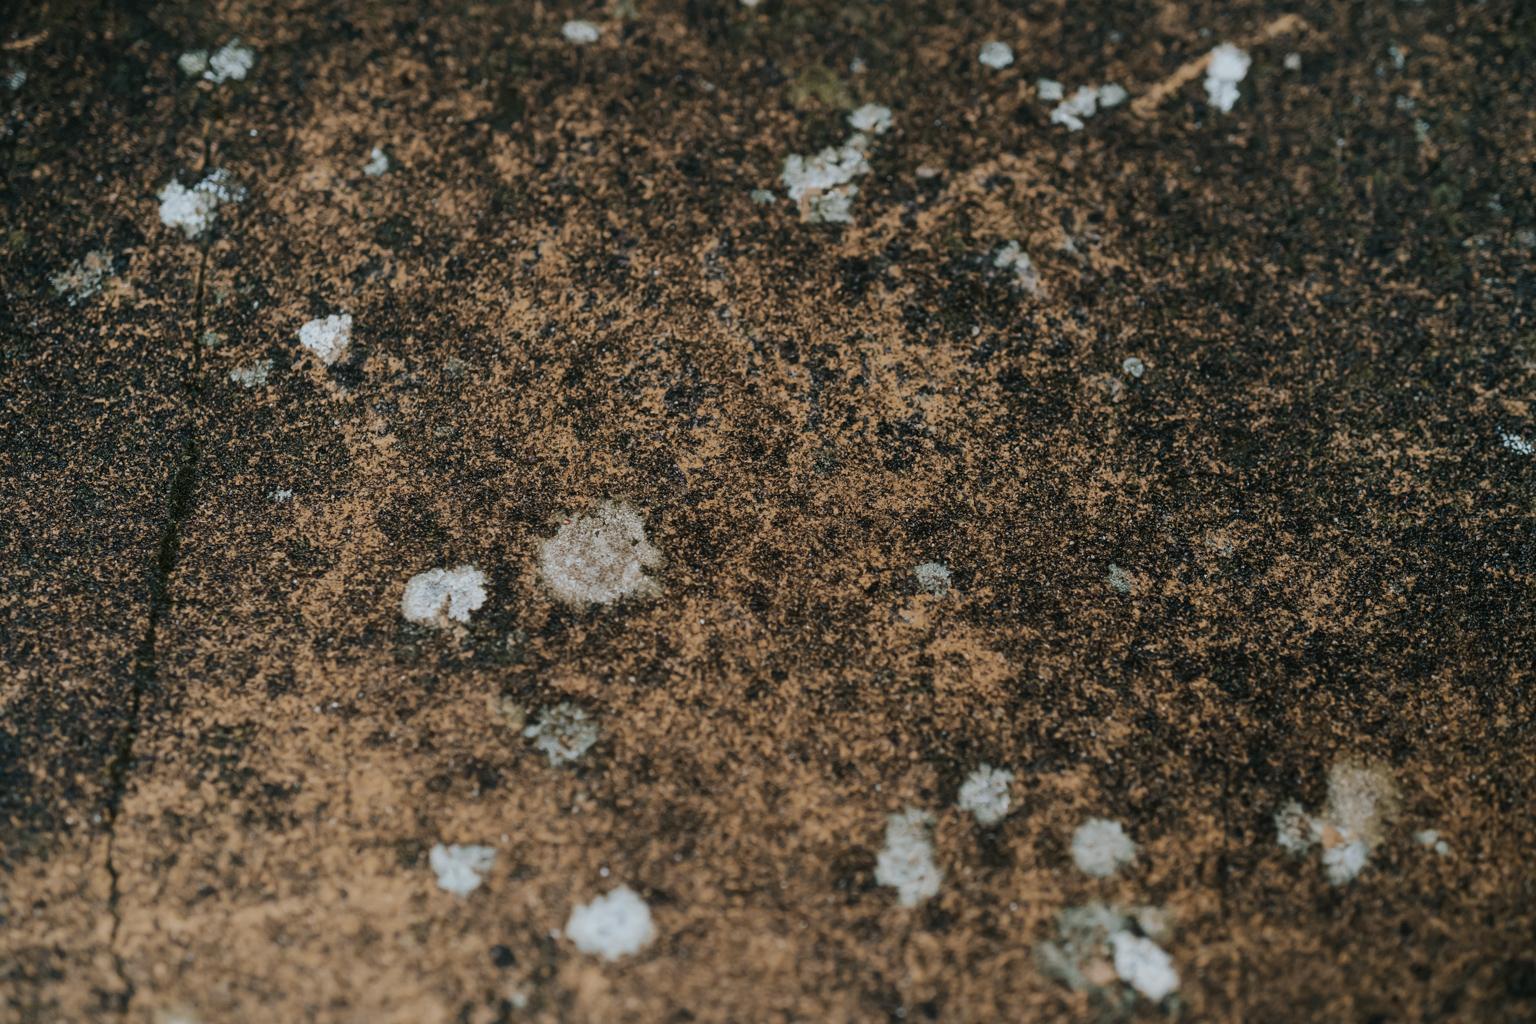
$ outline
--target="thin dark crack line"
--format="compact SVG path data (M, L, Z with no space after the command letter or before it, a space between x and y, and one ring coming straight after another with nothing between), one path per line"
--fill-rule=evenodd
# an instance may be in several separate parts
M116 1009L126 1018L136 991L118 945L121 931L121 875L115 859L118 821L134 761L146 695L159 688L159 671L156 642L159 624L170 606L170 584L177 564L183 524L191 514L199 455L197 416L202 389L202 342L205 320L205 288L211 241L211 231L202 239L195 281L191 339L191 360L186 381L188 422L183 428L149 584L149 607L144 635L135 649L126 721L119 734L108 767L108 793L104 815L106 830L105 867L109 880L108 911L110 922L108 948L121 991L115 994ZM205 122L201 157L202 171L206 171L209 162L214 117Z

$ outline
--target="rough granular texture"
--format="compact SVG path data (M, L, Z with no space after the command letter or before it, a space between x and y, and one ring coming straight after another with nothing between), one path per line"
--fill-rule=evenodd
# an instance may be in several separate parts
M1009 1021L1536 1021L1536 689L1536 188L1536 11L1517 0L1405 3L682 1L573 5L229 2L11 5L0 17L0 571L0 1022ZM610 961L564 933L576 909L623 886L647 909L648 941ZM440 630L402 615L405 581L434 566L483 572L484 603ZM1119 823L1138 852L1107 878L1076 869L1072 835L1091 818ZM560 706L601 727L579 758L552 763L537 731ZM1007 813L985 826L960 801L981 764L1009 774ZM354 330L330 364L298 344L302 324L346 311ZM1366 766L1392 788L1363 818L1338 765ZM235 40L247 50L217 83L177 61ZM885 886L890 815L917 887ZM842 169L783 182L787 159L830 151ZM1306 824L1307 856L1281 844L1275 816ZM987 42L1007 43L1013 63L978 59Z

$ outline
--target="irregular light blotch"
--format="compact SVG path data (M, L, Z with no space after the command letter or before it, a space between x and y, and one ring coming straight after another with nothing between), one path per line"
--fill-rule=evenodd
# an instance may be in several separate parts
M492 847L477 845L451 845L435 844L429 854L430 865L437 876L437 885L444 890L462 897L473 891L481 885L484 873L488 871L494 862L495 851Z
M1103 818L1091 818L1075 831L1071 845L1073 859L1078 868L1091 876L1103 878L1115 874L1120 868L1134 860L1137 846L1125 833L1120 823Z
M938 893L943 875L933 860L933 847L928 833L934 819L929 813L909 807L903 812L889 815L885 836L885 845L878 855L875 876L876 883L897 889L899 902L904 906L913 907Z
M655 939L656 932L649 907L641 897L627 886L620 886L609 893L572 909L564 932L581 952L613 960L638 953Z
M960 789L957 804L960 808L973 814L978 823L985 825L995 824L1006 816L1010 806L1009 787L1014 777L1012 772L994 768L983 764L968 776Z
M471 613L481 607L486 600L485 575L471 566L465 565L451 570L436 568L415 575L407 582L402 598L402 613L407 621L446 629L452 622L467 623Z
M245 195L244 189L232 184L227 172L217 168L190 189L174 179L161 190L158 197L160 201L159 214L163 225L180 229L187 239L196 238L214 223L218 209L223 205L241 201Z
M562 703L542 711L535 722L523 729L523 736L533 740L534 746L546 754L552 767L577 761L595 744L599 736L599 725L579 706L569 703Z
M645 572L659 567L663 556L646 538L644 523L636 509L624 502L605 501L591 513L565 522L553 538L541 542L539 550L540 577L558 599L573 606L606 605L623 599L649 597L660 594L660 585Z
M951 572L944 564L936 562L927 562L916 566L913 571L919 586L924 590L936 596L943 596L948 593L951 583Z
M325 366L333 365L343 356L349 344L353 321L349 314L339 314L311 320L305 323L298 332L298 338L301 345L312 352Z
M1295 801L1288 802L1275 816L1278 843L1289 852L1302 855L1314 845L1321 845L1323 863L1330 882L1337 885L1353 880L1367 865L1370 855L1385 838L1386 828L1396 813L1399 801L1396 784L1384 769L1343 760L1330 769L1327 800L1320 814L1309 814Z

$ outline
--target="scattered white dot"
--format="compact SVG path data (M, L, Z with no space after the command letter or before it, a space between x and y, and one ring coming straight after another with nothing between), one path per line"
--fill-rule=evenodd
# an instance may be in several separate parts
M277 489L270 494L270 498L276 503L281 504L288 502L292 499L294 493L292 489Z
M208 50L195 50L186 52L179 56L177 63L180 70L189 77L199 77L208 69Z
M771 205L776 202L777 197L772 191L760 188L754 189L750 192L750 198L752 202L758 205Z
M569 703L561 703L541 711L535 722L523 729L523 735L532 740L535 747L546 754L552 767L577 761L595 744L599 736L599 725L579 706Z
M571 20L564 23L562 30L562 34L567 41L576 45L587 45L597 42L600 37L600 28L590 21L582 20Z
M1037 81L1037 98L1043 102L1054 102L1062 100L1065 96L1063 83L1055 80L1042 78Z
M1123 360L1122 365L1122 371L1135 379L1142 377L1145 371L1145 364L1138 357L1132 356Z
M222 205L241 201L245 195L244 189L231 184L227 172L218 168L190 188L182 185L175 178L161 190L158 197L160 201L159 214L163 225L181 229L187 239L195 238L213 224L218 210Z
M21 69L14 69L5 75L5 82L8 89L13 92L19 91L25 84L28 77L26 71Z
M640 896L627 886L620 886L610 892L572 910L565 928L565 934L581 952L602 957L610 961L638 953L654 940L656 933L649 907Z
M1283 65L1286 70L1294 72L1302 69L1302 57L1300 53L1296 52L1290 52L1285 57L1283 61Z
M1415 841L1423 846L1433 849L1436 854L1442 857L1449 855L1450 847L1437 830L1432 829L1420 830L1414 834Z
M1506 449L1519 455L1528 456L1536 453L1536 444L1523 436L1501 430L1499 434L1501 443Z
M1131 579L1124 569L1111 562L1108 568L1107 578L1112 589L1119 593L1130 594L1133 588Z
M924 590L936 596L944 596L948 592L951 582L951 572L944 564L936 562L927 562L916 566L913 571L919 586Z
M446 629L452 622L465 623L469 621L470 613L480 608L486 601L485 574L471 566L463 565L451 570L434 568L415 575L406 584L402 597L401 608L403 616L410 622Z
M339 314L311 320L302 325L298 333L298 339L301 345L310 351L326 366L333 365L343 356L349 344L353 321L351 314Z
M1245 78L1253 60L1247 52L1229 43L1222 43L1210 52L1205 85L1210 104L1217 109L1227 113L1232 109L1240 95L1237 85Z
M891 127L893 118L890 108L876 104L865 104L849 114L847 121L856 131L873 134L882 134Z
M375 146L371 150L369 158L362 169L367 176L374 177L381 176L390 170L391 163L386 153L380 147Z
M1012 772L994 768L984 764L970 774L960 788L957 804L961 809L972 813L979 824L992 826L1005 817L1010 807L1009 787L1014 777Z
M626 502L605 501L590 513L565 522L553 538L541 542L539 552L540 576L558 599L573 606L606 605L623 599L656 596L661 588L645 571L660 567L662 554L648 542L643 521L637 511Z
M1135 843L1128 837L1120 823L1103 818L1091 818L1075 830L1071 844L1072 857L1078 868L1093 877L1109 877L1134 860L1137 848Z
M978 60L984 65L995 70L1001 70L1010 66L1014 61L1014 55L1012 49L1005 43L996 40L986 42L979 51Z
M252 389L267 383L273 364L272 359L262 359L233 368L229 373L228 377L231 382L248 389Z
M451 845L435 844L429 854L430 865L437 876L437 884L441 889L462 897L478 888L482 883L482 875L489 870L495 860L495 851L492 847L479 845Z
M1116 975L1142 995L1157 1003L1179 988L1179 977L1168 954L1150 939L1121 931L1110 936Z
M1386 826L1395 814L1398 802L1396 784L1386 770L1346 761L1334 765L1329 774L1327 803L1319 814L1309 814L1295 801L1288 802L1275 816L1278 841L1282 848L1294 854L1303 854L1314 845L1321 845L1323 862L1328 879L1336 885L1353 880L1367 865L1370 855L1385 837Z
M875 876L876 883L897 889L899 903L904 906L912 907L935 895L939 890L943 875L933 860L933 847L928 833L934 819L929 813L909 807L904 812L889 815L885 836L885 845L878 855Z

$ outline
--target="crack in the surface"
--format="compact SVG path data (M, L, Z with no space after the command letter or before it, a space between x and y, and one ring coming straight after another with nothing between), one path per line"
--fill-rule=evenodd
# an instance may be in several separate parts
M194 289L190 363L187 381L187 423L180 432L180 444L176 454L166 508L149 583L149 605L146 628L134 654L128 705L108 768L107 799L104 814L106 836L105 865L109 886L107 906L110 922L108 949L120 989L110 996L113 1007L126 1018L136 991L118 946L121 927L121 873L116 862L117 826L136 752L146 698L160 687L156 642L159 625L170 606L170 583L176 568L183 526L192 511L199 457L197 417L202 388L202 340L205 316L205 286L211 241L206 235L201 246ZM205 128L202 165L208 164L212 123Z

